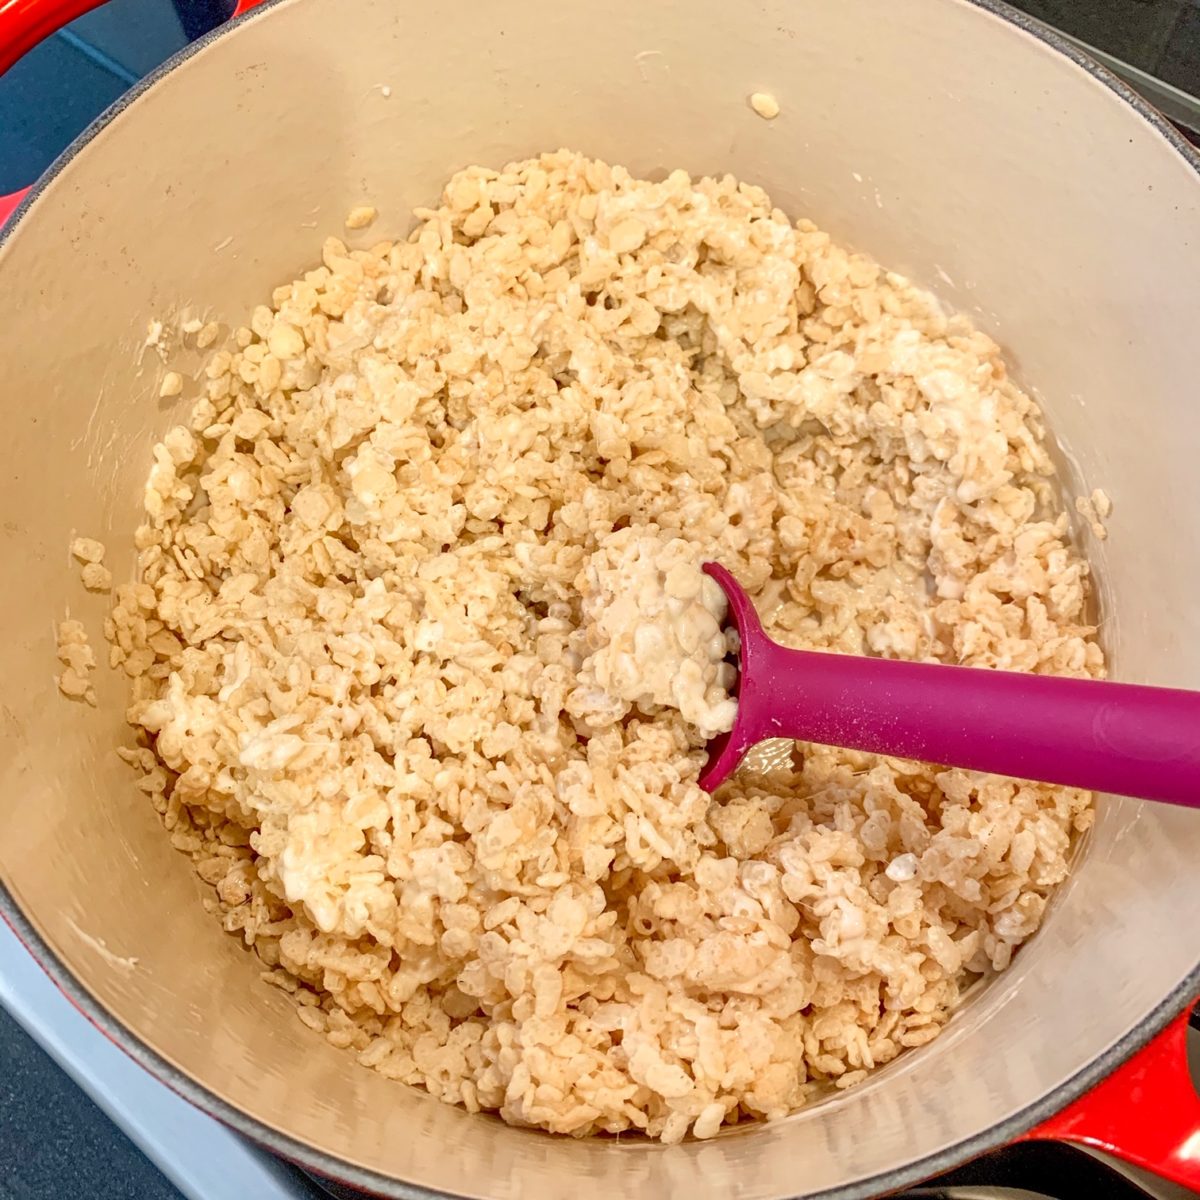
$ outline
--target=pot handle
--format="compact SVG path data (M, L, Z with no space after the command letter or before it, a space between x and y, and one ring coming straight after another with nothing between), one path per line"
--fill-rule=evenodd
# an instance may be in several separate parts
M8 0L0 5L0 75L4 72L33 47L71 21L105 2L105 0Z
M6 222L24 198L30 189L26 188L8 195L0 196L0 227Z
M1157 1037L1093 1089L1019 1139L1066 1141L1095 1148L1200 1194L1200 1100L1190 1074L1187 1056L1187 1033L1193 1005L1189 1004Z
M106 0L0 0L0 75L37 44L77 17L103 4ZM0 195L0 227L6 222L28 192L27 188L8 195ZM259 4L263 0L239 0L231 19L235 18Z

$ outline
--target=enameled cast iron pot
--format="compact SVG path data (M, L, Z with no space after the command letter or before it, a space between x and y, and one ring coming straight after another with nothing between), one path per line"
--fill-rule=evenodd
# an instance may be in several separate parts
M157 401L155 364L139 353L150 317L245 313L308 262L351 205L372 200L395 235L412 206L431 201L451 170L567 145L645 173L682 165L694 173L730 171L767 187L776 202L932 288L1002 341L1020 378L1039 392L1077 488L1103 485L1116 503L1107 543L1092 546L1114 675L1131 681L1200 688L1200 411L1194 343L1200 323L1200 161L1161 118L1109 76L1039 28L989 0L693 0L689 3L458 0L452 5L386 0L277 0L179 54L85 132L0 229L0 360L3 382L0 507L5 653L0 688L0 907L64 992L143 1065L205 1110L298 1162L390 1196L524 1198L862 1196L899 1187L1023 1135L1089 1139L1200 1187L1200 1108L1184 1073L1182 1008L1200 989L1200 821L1197 813L1101 797L1097 825L1039 934L932 1045L904 1056L861 1086L785 1121L676 1147L550 1137L456 1110L380 1077L312 1035L200 905L201 887L112 751L123 737L123 682L102 671L98 709L69 704L56 695L53 625L71 608L101 645L100 604L83 596L65 549L74 532L105 539L116 571L132 571L130 544L152 443L188 404ZM0 67L94 0L6 0L0 4ZM783 112L768 124L746 105L749 92L774 92Z

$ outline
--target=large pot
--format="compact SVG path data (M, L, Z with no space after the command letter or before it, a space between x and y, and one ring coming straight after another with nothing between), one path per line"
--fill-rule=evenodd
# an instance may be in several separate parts
M86 602L65 554L74 531L107 539L117 571L132 571L130 544L153 440L173 420L140 356L148 320L191 310L240 315L315 255L319 233L368 196L396 223L460 165L501 162L566 144L647 173L679 164L695 172L729 171L766 186L777 202L928 285L1000 338L1023 380L1039 391L1078 485L1103 485L1115 501L1110 540L1094 550L1114 674L1133 681L1200 688L1200 430L1194 340L1200 321L1200 162L1163 121L1103 72L999 5L958 0L696 0L684 6L613 0L601 6L542 0L410 5L391 0L280 0L181 54L98 122L41 181L0 236L0 345L5 401L0 483L5 667L0 685L0 904L58 984L139 1061L199 1105L298 1161L392 1196L536 1197L861 1195L901 1186L1026 1132L1082 1094L1166 1026L1200 987L1200 822L1196 813L1106 797L1077 868L1038 935L929 1047L906 1055L860 1087L785 1121L680 1147L552 1138L453 1109L377 1076L311 1034L200 904L201 887L112 751L123 737L123 679L104 675L97 709L66 703L55 693L53 623L71 607L101 643L99 605ZM1184 1080L1179 1025L1125 1075L1172 1062L1151 1085L1116 1093L1123 1150L1200 1185L1196 1100ZM2 10L14 46L63 16L61 2L19 0ZM1096 1101L1057 1120L1058 1132L1098 1137ZM773 91L783 114L768 124L745 104L751 91Z

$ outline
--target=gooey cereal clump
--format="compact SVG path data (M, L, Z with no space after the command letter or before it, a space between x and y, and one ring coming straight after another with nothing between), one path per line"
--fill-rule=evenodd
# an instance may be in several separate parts
M737 704L728 694L736 679L736 668L725 660L732 650L721 627L728 606L720 586L697 567L693 545L680 536L664 541L652 531L625 529L605 537L577 580L580 595L579 682L567 700L567 711L579 719L588 734L627 716L633 709L652 716L663 706L675 707L704 739L732 728Z
M154 450L137 583L119 588L108 627L114 661L129 673L139 747L126 751L176 846L192 857L223 925L258 950L266 980L294 996L301 1020L370 1067L470 1110L569 1135L634 1130L670 1143L744 1119L780 1117L938 1035L970 981L1002 967L1037 926L1092 810L1088 793L802 745L769 770L746 769L712 798L696 786L707 734L731 721L715 608L705 618L695 568L717 558L747 587L771 635L791 646L1096 677L1104 664L1085 613L1088 568L1070 543L1036 404L1010 381L995 344L908 283L802 221L792 224L756 186L675 172L656 184L566 151L504 168L461 170L405 240L354 248L329 238L320 264L280 289L210 358L195 411ZM696 673L682 695L662 668L689 661Z

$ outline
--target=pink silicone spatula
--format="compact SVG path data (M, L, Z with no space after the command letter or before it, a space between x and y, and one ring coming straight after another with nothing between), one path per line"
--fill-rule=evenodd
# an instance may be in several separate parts
M1200 808L1200 693L1109 682L786 649L767 637L748 596L724 567L708 562L703 568L725 591L740 640L737 716L732 730L709 743L710 758L698 782L708 792L721 785L752 746L768 738L789 738L973 770Z

